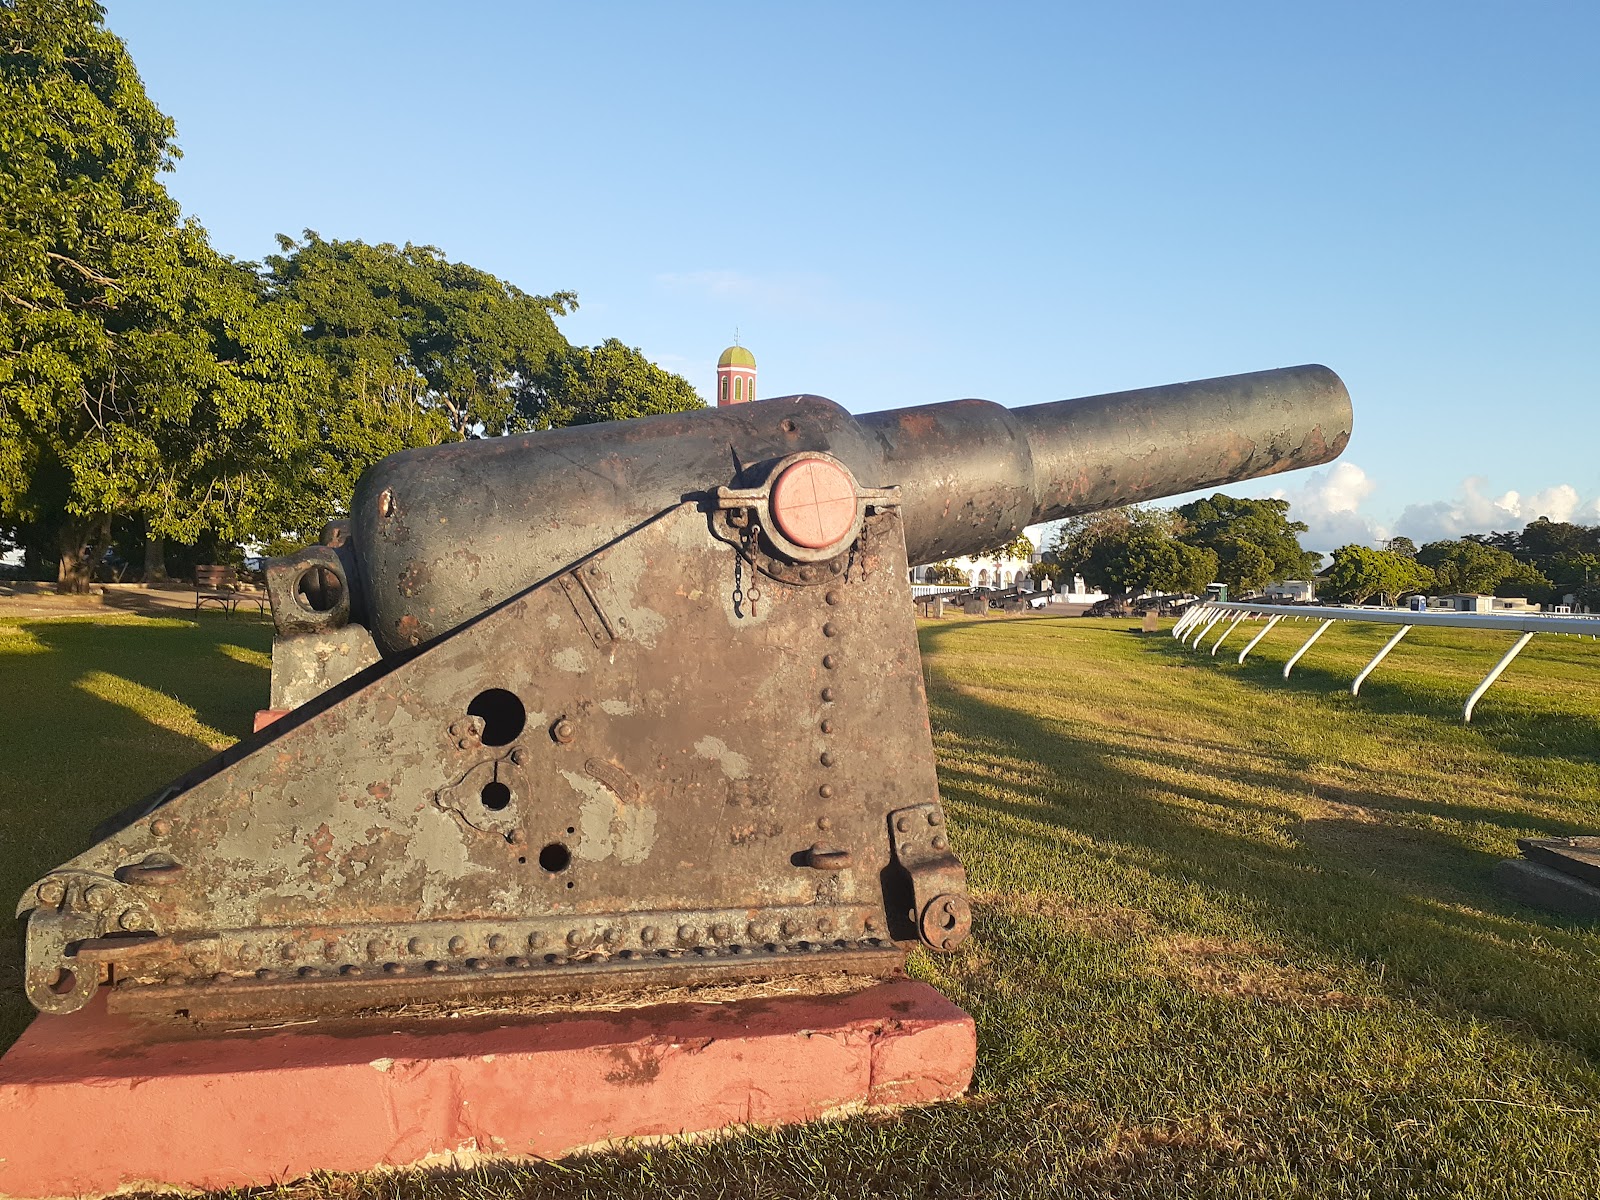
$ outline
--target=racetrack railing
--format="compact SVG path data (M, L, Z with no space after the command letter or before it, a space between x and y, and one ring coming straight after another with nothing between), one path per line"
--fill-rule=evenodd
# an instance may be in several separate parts
M1316 627L1285 663L1282 676L1289 678L1296 664L1329 627L1339 621L1397 626L1396 631L1353 680L1350 693L1358 695L1363 682L1415 626L1499 630L1519 633L1519 637L1470 695L1463 708L1463 721L1470 722L1477 703L1537 633L1600 637L1600 617L1559 614L1448 612L1399 609L1267 604L1215 601L1196 603L1177 620L1171 635L1193 648L1200 648L1206 636L1219 625L1225 626L1209 649L1213 656L1236 627L1253 618L1266 621L1237 656L1241 664L1271 630L1286 619L1315 621Z

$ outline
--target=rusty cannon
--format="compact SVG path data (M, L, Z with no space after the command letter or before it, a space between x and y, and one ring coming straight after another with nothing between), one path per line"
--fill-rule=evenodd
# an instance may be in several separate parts
M1342 452L1352 427L1348 392L1328 368L1306 366L1017 408L971 399L857 416L815 395L406 451L373 466L324 543L268 565L274 625L272 724L107 822L94 845L27 888L25 991L41 1011L69 1013L106 985L111 1008L154 1018L345 1013L404 1004L566 996L800 975L874 977L897 973L911 947L953 951L971 929L965 881L939 798L907 566L999 545L1029 524L1326 462Z

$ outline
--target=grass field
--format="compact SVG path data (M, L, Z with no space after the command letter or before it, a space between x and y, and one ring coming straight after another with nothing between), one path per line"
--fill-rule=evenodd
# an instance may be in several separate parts
M1600 645L1540 637L1462 726L1459 705L1511 636L1417 629L1353 699L1344 688L1389 631L1375 626L1331 629L1284 684L1280 666L1307 629L1274 631L1245 668L1130 630L1130 622L1048 618L927 623L921 631L944 792L977 902L976 937L964 953L912 965L975 1015L981 1040L978 1076L969 1100L927 1110L537 1167L316 1180L281 1192L293 1196L1319 1196L1591 1197L1600 1194L1600 935L1522 908L1496 894L1488 872L1520 836L1600 831ZM266 694L266 625L218 619L0 623L0 901L79 848L98 819L197 761L245 727ZM10 1040L25 1019L12 944L0 954L0 1039Z

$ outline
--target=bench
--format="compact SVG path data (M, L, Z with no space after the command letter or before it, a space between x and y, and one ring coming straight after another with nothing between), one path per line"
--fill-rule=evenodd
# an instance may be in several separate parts
M195 611L199 611L204 604L211 603L217 605L230 615L241 603L256 603L259 612L264 613L268 598L265 593L254 589L245 589L240 584L236 568L231 566L203 565L195 567Z

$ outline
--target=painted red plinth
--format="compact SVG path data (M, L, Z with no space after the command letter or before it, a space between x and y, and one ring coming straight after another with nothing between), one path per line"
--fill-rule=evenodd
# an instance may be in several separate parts
M968 1086L977 1056L972 1019L926 984L901 979L840 996L794 997L532 1018L469 1018L402 1024L310 1025L282 1030L216 1033L143 1025L107 1013L101 1000L73 1016L39 1016L0 1063L0 1199L93 1195L143 1183L210 1189L287 1181L318 1170L351 1171L411 1164L456 1153L553 1158L616 1139L703 1132L740 1124L777 1125L876 1106L920 1104L956 1097Z
M264 728L288 713L291 709L263 709L256 712L254 717L253 732L259 732Z

